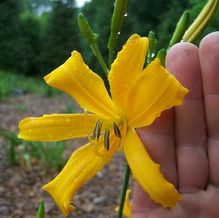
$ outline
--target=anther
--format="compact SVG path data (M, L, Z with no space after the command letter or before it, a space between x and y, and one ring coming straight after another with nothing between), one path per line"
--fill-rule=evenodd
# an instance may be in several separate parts
M119 128L115 122L113 124L114 132L117 137L121 138L121 134Z
M104 148L105 146L106 150L109 150L110 146L110 142L109 139L110 133L109 129L106 129L104 135Z
M99 121L101 120L98 120L93 131L92 139L95 140L93 139L97 139L98 142L100 135L102 126L102 122Z

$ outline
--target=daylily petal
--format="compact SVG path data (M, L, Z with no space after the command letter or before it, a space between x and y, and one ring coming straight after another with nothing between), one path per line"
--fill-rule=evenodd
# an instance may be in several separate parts
M98 114L103 117L112 117L116 116L115 108L113 102L108 94L103 81L100 77L91 70L89 68L84 62L83 58L81 56L77 51L73 51L71 57L62 65L53 71L44 78L47 84L51 86L61 90L67 93L73 97L81 106L87 110L92 112Z
M134 177L142 187L149 195L155 202L160 203L164 207L174 207L177 202L180 198L180 195L175 188L173 184L169 183L163 176L160 171L159 165L154 162L150 157L141 141L137 135L134 130L128 130L126 137L124 141L123 147L126 158L131 169Z
M88 137L92 132L98 119L97 115L91 114L54 114L50 115L45 115L41 117L28 117L22 120L19 124L20 133L19 133L18 137L26 140L33 141L47 141L47 142L64 140L79 137Z
M74 152L61 172L53 180L42 188L47 191L52 197L58 206L66 217L74 208L70 203L73 196L80 188L83 185L89 180L108 162L109 162L116 151L118 147L111 143L110 150L106 151L102 144L96 144L90 143L81 147Z
M128 97L127 116L129 126L135 128L145 126L150 124L159 116L161 112L174 106L182 104L184 95L189 91L181 85L175 78L175 77L168 72L165 68L161 66L159 59L155 59L143 72L139 77L131 88Z
M131 218L131 211L132 205L129 199L130 197L129 198L131 191L131 189L127 189L125 199L123 211L123 216L127 218ZM116 213L117 212L119 211L119 207L118 205L115 209Z
M128 189L126 193L125 201L124 206L123 213L125 217L130 218L131 218L131 211L132 205L129 199L130 193L131 193L131 189Z
M143 69L143 67L145 60L146 53L148 45L148 39L145 37L141 37L136 34L135 34L131 36L118 54L117 57L111 67L111 70L108 77L109 78L110 86L111 93L113 101L119 106L123 108L123 109L126 108L126 103L127 95L129 88Z

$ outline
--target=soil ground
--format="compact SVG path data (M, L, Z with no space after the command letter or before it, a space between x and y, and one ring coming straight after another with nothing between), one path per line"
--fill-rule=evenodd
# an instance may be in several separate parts
M36 217L36 210L39 202L43 200L45 202L46 218L61 218L63 216L57 208L46 192L42 191L41 186L45 184L53 178L58 172L55 170L47 167L39 161L32 161L31 169L27 170L22 166L9 166L6 153L7 142L0 135L0 218L32 218ZM77 209L77 210L68 217L87 218L110 218L115 217L114 209L118 203L120 185L122 176L123 166L123 157L121 153L118 153L110 163L75 195L73 202ZM77 106L73 103L72 99L62 95L57 95L50 98L48 97L31 94L24 95L11 97L4 101L0 101L0 127L8 130L17 132L17 125L20 120L27 116L39 116L43 114L58 113L58 112L62 113L67 111L73 106L74 110L78 110ZM72 151L82 144L82 141L74 140L68 147L65 154L68 158Z

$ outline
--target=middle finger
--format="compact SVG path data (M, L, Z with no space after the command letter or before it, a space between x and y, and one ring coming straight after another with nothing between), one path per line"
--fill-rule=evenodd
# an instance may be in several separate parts
M198 52L198 48L192 44L186 43L180 43L172 47L167 56L167 67L185 87L187 87L190 91L185 98L183 105L175 108L175 137L178 172L178 184L180 192L193 192L205 188L208 176L208 164L206 152L206 134L205 117L202 90L201 73Z

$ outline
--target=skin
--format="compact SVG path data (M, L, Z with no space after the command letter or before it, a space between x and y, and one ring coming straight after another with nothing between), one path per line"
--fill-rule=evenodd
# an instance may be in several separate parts
M186 96L183 105L167 111L163 113L152 126L139 129L138 133L145 145L152 158L161 165L161 170L167 179L175 185L182 195L181 201L173 208L163 208L159 205L152 202L137 183L134 185L132 213L132 218L219 218L219 208L218 204L219 200L219 32L215 32L206 36L201 42L199 48L192 44L188 43L179 43L175 45L169 50L166 60L166 67L182 84L191 91Z

